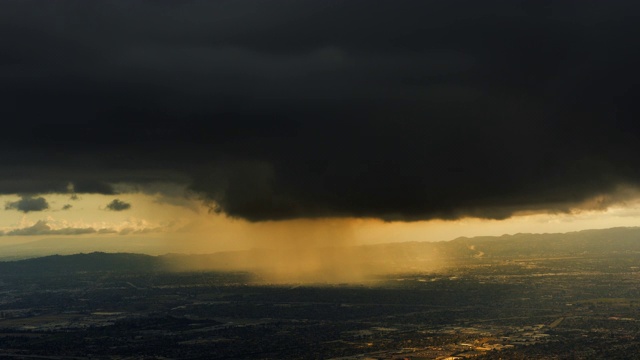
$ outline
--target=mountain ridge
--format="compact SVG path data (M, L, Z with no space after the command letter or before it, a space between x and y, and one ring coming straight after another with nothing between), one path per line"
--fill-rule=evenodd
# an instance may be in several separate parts
M352 263L381 265L385 264L402 265L406 268L417 267L437 261L470 261L516 259L540 257L575 256L588 254L599 255L621 253L640 253L640 227L618 227L607 229L594 229L565 233L519 234L496 236L460 237L449 241L433 242L409 242L363 245L346 248L320 248L314 250L318 259L326 259L330 265L338 253ZM61 255L57 254L26 259L0 262L0 271L4 274L18 273L29 274L60 274L83 271L90 272L125 272L129 271L142 272L185 271L210 270L219 271L251 271L269 265L263 259L276 259L271 262L281 261L280 250L268 249L255 249L243 251L230 251L207 254L190 254L170 253L162 255L152 255L124 252L93 252Z

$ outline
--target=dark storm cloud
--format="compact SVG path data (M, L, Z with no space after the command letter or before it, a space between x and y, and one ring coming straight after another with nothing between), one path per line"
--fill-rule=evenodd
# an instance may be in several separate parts
M41 197L33 197L29 195L22 195L20 200L12 202L7 202L5 205L5 210L14 210L21 211L25 213L37 211L42 211L48 209L49 205L45 198Z
M0 150L0 193L66 192L70 182L75 193L115 194L118 182L147 186L160 182L187 183L218 211L252 220L334 216L353 216L403 220L473 216L504 219L519 210L566 211L593 196L614 193L622 185L636 186L640 181L640 130L637 124L640 51L635 44L640 30L632 16L640 6L630 1L299 1L217 1L165 2L6 1L0 4L0 29L6 36L0 51L0 114L8 125Z
M125 202L118 199L115 199L105 206L107 210L116 211L122 211L127 210L131 208L131 204Z

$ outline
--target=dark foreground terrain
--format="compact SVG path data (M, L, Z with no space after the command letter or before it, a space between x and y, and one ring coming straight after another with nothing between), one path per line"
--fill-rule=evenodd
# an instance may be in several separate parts
M123 359L129 358L226 359L442 359L450 358L503 359L627 359L640 357L640 253L611 241L608 251L548 254L539 257L516 255L509 257L478 254L451 260L450 266L436 272L419 272L380 276L374 281L360 284L276 285L265 284L252 274L240 272L189 272L171 273L158 266L151 257L123 254L93 254L52 257L0 264L0 358L39 358L62 359L85 358Z

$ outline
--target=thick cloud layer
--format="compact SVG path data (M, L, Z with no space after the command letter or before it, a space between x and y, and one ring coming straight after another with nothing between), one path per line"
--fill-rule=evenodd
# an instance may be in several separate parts
M350 216L405 220L470 216L504 218L520 210L565 211L591 197L615 192L621 185L636 186L640 181L640 127L637 123L640 76L640 52L635 44L640 31L632 15L640 11L640 5L629 1L312 1L116 1L92 2L67 0L58 2L8 1L0 3L0 29L6 38L0 50L0 114L6 123L0 149L0 193L66 192L71 182L75 193L115 193L114 183L185 182L222 212L254 221L305 217Z

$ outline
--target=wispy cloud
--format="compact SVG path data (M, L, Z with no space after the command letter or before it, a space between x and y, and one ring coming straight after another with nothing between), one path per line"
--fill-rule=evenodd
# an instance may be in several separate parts
M63 222L59 223L55 221L39 220L35 224L17 228L0 230L0 236L31 236L54 235L77 236L77 235L98 234L96 235L111 234L127 235L136 234L145 234L165 232L170 226L153 226L143 221L128 221L118 226L105 227L87 226L71 226L67 225Z
M10 236L23 236L46 235L80 235L96 233L96 229L92 228L74 228L68 227L66 228L54 229L45 222L47 221L41 220L29 227L12 230L5 233L5 235Z

